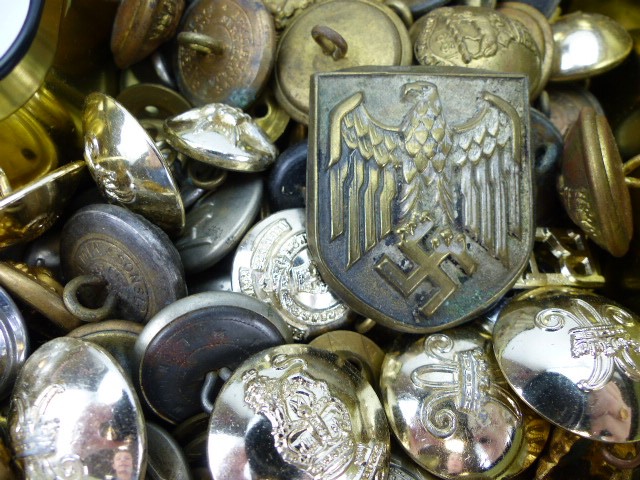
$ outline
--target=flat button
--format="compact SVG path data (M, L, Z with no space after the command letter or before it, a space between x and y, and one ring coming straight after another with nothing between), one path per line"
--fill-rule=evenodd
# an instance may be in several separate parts
M146 326L135 345L135 354L139 361L139 379L142 396L155 413L165 420L174 423L178 423L201 411L200 395L206 374L224 367L232 369L249 356L263 349L291 341L291 336L284 322L273 309L253 298L230 292L209 292L190 296L175 302L158 313Z

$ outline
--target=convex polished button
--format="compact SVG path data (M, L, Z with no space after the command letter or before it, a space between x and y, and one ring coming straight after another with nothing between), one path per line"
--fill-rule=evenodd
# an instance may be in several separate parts
M638 317L605 298L584 291L568 289L537 289L517 297L502 310L494 328L495 354L505 377L518 396L539 414L560 427L592 440L620 443L640 440L640 433L634 425L640 410L639 386L640 382L640 325Z
M313 73L331 71L365 65L410 65L412 60L411 42L406 28L396 13L382 3L368 0L331 0L315 4L297 15L279 39L275 70L275 93L278 101L296 121L307 124L309 120L309 105L310 77Z
M15 380L27 357L29 348L29 342L27 330L21 312L11 298L4 289L0 288L0 399L6 397L12 390Z
M80 339L61 337L44 344L29 357L20 373L17 385L12 394L8 421L11 446L28 479L59 478L102 478L110 472L104 468L118 462L113 461L118 455L126 456L132 480L143 478L146 464L146 437L141 408L132 385L110 355L100 347Z
M550 429L548 423L527 412L509 389L492 354L490 337L474 328L462 327L422 338L408 346L397 348L387 354L382 367L381 386L383 402L392 430L408 454L424 468L442 478L458 478L464 474L480 479L506 478L517 474L532 464L543 447Z
M177 36L178 47L176 51L175 64L176 79L179 89L187 99L197 106L218 102L245 109L255 101L269 78L272 70L276 45L276 38L273 18L261 0L198 0L192 3L185 15L182 30Z
M303 345L286 345L266 350L245 361L227 381L216 400L209 426L208 457L211 473L216 480L235 480L239 478L251 478L257 480L288 480L294 478L308 478L328 480L370 480L387 478L389 465L389 430L383 409L373 389L347 361L332 353Z

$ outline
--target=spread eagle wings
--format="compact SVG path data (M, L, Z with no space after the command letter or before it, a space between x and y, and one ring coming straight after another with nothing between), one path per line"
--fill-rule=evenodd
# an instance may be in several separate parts
M401 235L412 234L419 224L432 221L437 228L450 234L465 232L508 268L509 261L508 235L521 239L522 227L520 197L521 151L521 122L515 109L504 100L488 92L482 93L479 111L467 122L454 126L447 126L435 85L424 81L404 86L404 95L412 94L416 100L398 127L386 126L372 118L364 105L364 93L356 93L339 104L331 112L330 148L328 166L330 188L331 240L346 234L347 248L347 267L352 266L361 256L394 231Z

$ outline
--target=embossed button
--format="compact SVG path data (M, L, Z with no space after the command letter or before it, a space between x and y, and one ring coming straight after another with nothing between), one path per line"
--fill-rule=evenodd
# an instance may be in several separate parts
M194 105L200 106L215 102L223 103L240 108L246 108L254 102L263 88L270 75L273 65L276 43L274 20L261 0L198 0L191 5L184 18L182 30L177 37L179 46L176 52L176 78L179 89Z
M17 460L23 468L26 478L100 478L113 473L111 466L125 465L132 480L143 478L146 461L146 437L141 408L133 388L121 369L101 347L75 338L61 337L44 344L29 357L22 370L12 396L8 420L10 439Z
M305 213L303 209L282 210L269 216L254 226L247 234L237 248L232 271L232 289L259 299L269 304L283 316L297 341L301 341L329 330L342 328L348 324L352 317L352 312L342 301L333 294L320 276L308 248L305 221Z
M26 327L20 311L11 298L4 289L0 288L0 400L7 396L13 387L14 382L27 357L29 348L29 341Z
M203 389L205 376L224 367L232 369L245 359L257 352L292 340L285 323L273 309L253 298L233 292L209 292L189 296L175 302L158 313L146 326L135 345L135 352L139 365L139 382L143 397L152 410L162 418L172 423L178 423L201 411L200 393Z
M640 397L637 392L640 379L640 326L638 317L604 297L574 289L537 289L516 298L502 310L494 329L495 349L497 359L506 378L517 394L538 413L560 427L592 440L621 443L640 440L640 433L632 424L637 417L640 407Z
M220 189L210 193L198 200L187 215L185 230L182 236L177 239L175 244L181 256L185 270L188 274L201 272L213 266L227 254L232 251L255 220L262 204L262 179L254 176L244 175L226 179L225 183Z
M286 345L266 350L254 356L242 364L225 384L216 401L209 427L208 456L211 473L216 480L234 480L242 478L282 480L294 478L314 478L328 480L373 480L387 477L389 460L389 432L384 412L373 389L350 365L335 354L302 345Z
M396 437L410 456L424 468L442 478L458 478L463 475L487 479L510 477L526 469L541 451L550 429L547 422L527 414L516 397L508 388L492 354L490 337L473 328L463 327L424 337L405 347L388 353L382 366L381 389L386 413Z
M141 322L146 322L165 306L184 296L186 291L183 269L178 252L164 232L144 218L116 205L98 204L82 208L71 217L64 226L61 239L61 266L66 279L70 279L84 275L95 275L106 282L108 291L117 297L117 305L110 317Z
M381 3L368 0L331 0L317 3L306 9L294 18L279 40L275 68L275 94L278 101L295 120L305 124L309 123L309 78L313 73L331 71L364 65L409 65L412 59L411 44L406 27L391 9Z

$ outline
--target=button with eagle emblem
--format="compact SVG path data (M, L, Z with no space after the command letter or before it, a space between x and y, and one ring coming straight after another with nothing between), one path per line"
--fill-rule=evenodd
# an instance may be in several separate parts
M475 479L509 478L528 468L542 451L550 430L550 424L531 413L521 405L516 395L510 391L493 355L490 336L479 329L465 326L430 335L408 344L401 342L386 355L382 368L381 385L383 403L393 432L409 455L425 469L441 478L452 479L466 475Z
M216 400L209 426L208 457L211 473L216 480L235 480L241 478L250 478L256 480L286 480L295 479L322 480L378 480L388 478L390 433L383 409L373 389L350 363L333 353L303 345L284 345L264 350L244 362L227 381Z
M529 155L529 116L526 80L524 76L453 69L371 69L319 74L313 80L308 179L308 228L311 253L324 280L352 309L388 327L415 333L436 331L471 319L490 307L512 286L529 259L533 241L531 161Z

